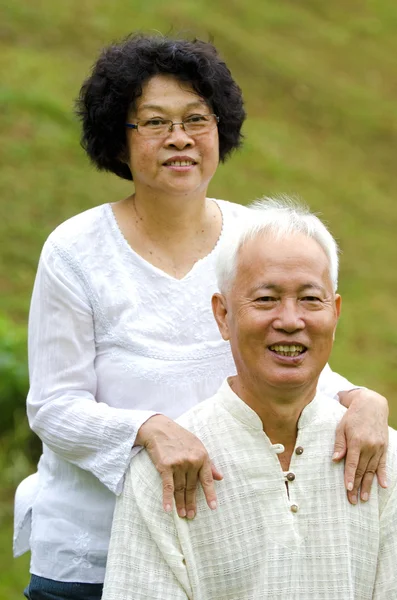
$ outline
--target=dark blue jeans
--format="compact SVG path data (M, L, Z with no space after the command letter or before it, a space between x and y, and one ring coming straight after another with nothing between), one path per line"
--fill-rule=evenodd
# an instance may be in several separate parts
M28 600L101 600L103 588L103 584L90 584L80 583L60 582L36 576L37 575L31 575L30 583L23 593Z

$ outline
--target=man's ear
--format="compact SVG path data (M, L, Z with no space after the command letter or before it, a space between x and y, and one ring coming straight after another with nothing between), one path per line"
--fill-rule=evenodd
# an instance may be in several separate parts
M335 303L336 317L337 317L334 331L333 336L333 340L335 340L335 334L338 321L341 313L342 299L340 295L339 294L335 294Z
M340 295L341 294L335 294L335 303L337 318L339 319L341 313L342 299Z
M231 338L229 336L229 331L227 321L227 316L228 312L227 309L227 305L225 296L219 293L215 293L212 298L212 307L213 313L219 329L221 335L224 340L227 341Z

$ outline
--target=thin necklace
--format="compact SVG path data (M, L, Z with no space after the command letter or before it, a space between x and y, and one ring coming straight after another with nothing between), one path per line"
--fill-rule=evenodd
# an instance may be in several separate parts
M137 195L133 194L132 199L133 206L136 217L141 224L141 226L149 240L153 243L152 244L156 245L148 231L146 227L143 219L140 215L137 209L136 202L136 196ZM202 229L201 227L201 231L203 234L207 226L203 225ZM207 198L205 201L206 201L207 204Z

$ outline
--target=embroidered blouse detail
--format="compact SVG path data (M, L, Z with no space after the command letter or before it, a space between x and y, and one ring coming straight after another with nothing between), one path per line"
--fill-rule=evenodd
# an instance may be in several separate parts
M91 569L92 565L89 561L87 557L90 549L91 539L87 532L83 532L74 536L74 547L73 554L74 552L74 557L72 561L74 565L78 565L86 569Z

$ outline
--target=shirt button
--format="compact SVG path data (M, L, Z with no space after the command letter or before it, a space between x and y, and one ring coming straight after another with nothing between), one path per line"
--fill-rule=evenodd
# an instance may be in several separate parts
M297 513L299 509L298 505L294 504L293 503L290 507L291 512L296 513Z
M295 449L295 453L298 455L299 455L303 454L304 451L303 447L299 446Z
M284 452L285 451L285 447L281 444L274 444L273 447L274 451L276 454L280 454Z
M290 481L290 482L295 480L295 474L293 472L289 472L286 476L287 480Z

